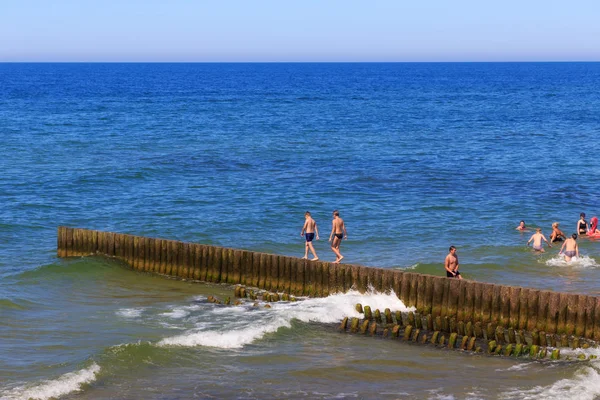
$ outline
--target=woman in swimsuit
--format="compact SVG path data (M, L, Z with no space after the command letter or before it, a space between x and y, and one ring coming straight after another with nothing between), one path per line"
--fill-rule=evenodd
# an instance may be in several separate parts
M581 213L580 215L580 219L577 224L577 228L576 230L579 235L586 235L588 230L588 224L585 220L585 213Z
M554 222L552 225L552 232L550 236L550 242L552 243L566 239L566 235L558 228L559 224L558 222Z

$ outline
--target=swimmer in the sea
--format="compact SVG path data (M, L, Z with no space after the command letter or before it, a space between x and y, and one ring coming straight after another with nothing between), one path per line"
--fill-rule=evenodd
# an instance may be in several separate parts
M313 246L312 242L315 238L316 233L316 240L319 240L318 228L315 220L311 217L311 213L308 211L306 211L305 216L305 222L300 235L305 237L306 242L305 245L305 254L303 258L307 260L309 249L313 255L312 261L316 261L319 259Z
M578 235L573 233L571 238L566 239L561 248L559 254L563 254L566 262L570 262L573 257L579 257L578 245L576 240Z
M529 243L533 241L533 249L538 252L544 252L543 245L543 240L547 243L549 247L552 247L550 243L545 237L542 233L542 229L540 228L536 228L536 233L531 236L527 243L527 246L529 246Z
M550 242L552 243L566 239L566 235L558 228L559 224L558 222L554 222L552 225L552 232L550 236Z
M525 231L527 229L525 223L524 219L523 221L522 219L519 224L516 228L516 230L523 231Z
M588 224L585 219L585 213L580 213L580 218L577 224L577 227L576 232L580 235L578 236L585 235L586 235L588 230Z

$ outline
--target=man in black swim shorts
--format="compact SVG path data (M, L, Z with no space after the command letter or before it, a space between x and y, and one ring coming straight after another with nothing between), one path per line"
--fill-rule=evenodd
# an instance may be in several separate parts
M332 263L339 263L344 257L340 253L339 249L342 239L347 239L347 233L343 219L339 217L339 210L333 210L332 230L329 239L330 242L332 242L331 247L336 256L336 261Z
M315 232L316 234L316 239L319 240L318 230L316 222L313 220L309 211L305 212L305 222L300 235L305 237L306 242L305 247L305 254L303 259L307 259L309 250L310 250L314 257L310 260L316 261L318 258L312 242L315 238Z
M458 258L456 254L456 250L455 246L449 246L449 253L445 259L444 267L446 271L447 277L452 278L462 279L459 270L458 272L459 264Z

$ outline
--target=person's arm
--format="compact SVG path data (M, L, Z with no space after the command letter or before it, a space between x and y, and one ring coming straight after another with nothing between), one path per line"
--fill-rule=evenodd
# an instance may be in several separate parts
M566 244L566 240L565 243L564 241L559 252L559 254L563 253L563 250Z
M531 236L526 245L529 246L530 242L533 240L534 236Z
M319 236L317 224L315 221L315 227L316 239L319 240Z
M303 236L305 231L307 228L308 221L305 221L305 222L301 231L300 236Z
M332 221L332 228L328 241L332 241L332 238L335 232L335 225Z
M345 224L344 222L343 226L342 226L345 238L346 239L347 239L347 235L348 237L345 225Z
M549 247L552 247L551 243L546 239L544 235L542 235L543 240L547 243Z
M575 246L576 255L579 259L579 254L578 245L577 242Z

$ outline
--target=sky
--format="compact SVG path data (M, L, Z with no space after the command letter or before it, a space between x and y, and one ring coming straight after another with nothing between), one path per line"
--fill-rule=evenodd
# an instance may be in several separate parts
M600 61L600 0L509 0L495 1L473 0L301 0L5 0L0 0L0 62L422 62L487 61Z

